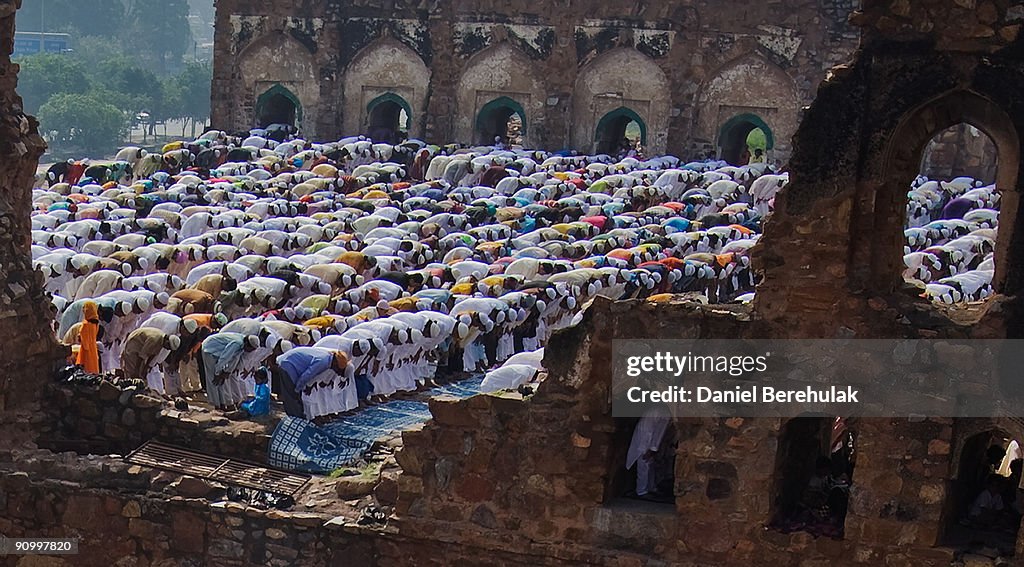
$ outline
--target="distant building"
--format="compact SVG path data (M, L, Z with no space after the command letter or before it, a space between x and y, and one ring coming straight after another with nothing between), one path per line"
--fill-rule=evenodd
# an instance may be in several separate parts
M70 50L70 35L65 33L18 32L15 35L13 57L37 54L44 51L48 53L61 53Z

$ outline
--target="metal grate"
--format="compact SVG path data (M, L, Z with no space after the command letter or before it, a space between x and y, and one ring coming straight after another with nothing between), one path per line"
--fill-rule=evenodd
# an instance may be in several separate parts
M125 460L130 463L189 475L226 484L282 495L292 496L310 480L311 475L282 471L258 464L199 452L152 440L147 442L127 456Z

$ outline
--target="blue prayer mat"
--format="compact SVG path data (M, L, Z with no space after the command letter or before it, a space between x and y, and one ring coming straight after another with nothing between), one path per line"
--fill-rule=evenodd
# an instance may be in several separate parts
M268 464L276 468L316 474L326 474L357 461L373 442L394 432L404 430L429 420L431 416L427 402L410 400L396 400L375 406L363 408L356 413L339 419L322 427L304 419L288 416L283 419L274 432L268 452ZM459 398L467 398L480 393L480 388L483 378L478 376L454 384L433 388L426 393L430 396L447 395Z
M290 416L286 416L278 425L272 437L268 453L268 465L277 468L316 474L325 474L356 460L370 447L372 440L349 438L339 436L326 428L322 428L307 420Z

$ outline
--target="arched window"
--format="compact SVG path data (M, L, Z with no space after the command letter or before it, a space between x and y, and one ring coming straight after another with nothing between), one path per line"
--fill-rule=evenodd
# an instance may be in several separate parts
M408 102L399 95L392 93L385 93L373 99L367 104L368 122L367 136L377 142L394 144L403 140L403 132L408 133L411 126L411 108Z
M476 121L477 139L478 143L486 145L493 145L496 141L506 145L519 143L526 132L526 113L521 104L508 97L500 97L488 103L481 108Z
M962 305L984 300L992 295L1000 197L995 185L997 157L995 144L987 135L968 123L962 123L941 131L933 137L924 150L919 174L908 189L906 220L903 276L906 281L921 288L925 296L939 303Z
M908 228L918 229L914 217L924 195L909 195L911 211L908 215L908 190L922 183L919 178L926 150L933 139L951 127L967 123L987 135L996 149L998 161L994 186L985 191L992 197L984 208L1006 198L1006 192L1017 191L1020 139L1012 119L995 103L970 91L953 91L922 105L904 115L893 132L877 165L879 185L871 202L871 211L861 214L864 237L859 237L853 257L865 259L850 274L856 279L862 279L867 286L881 293L891 293L918 269L906 255L920 246ZM993 270L990 288L993 293L1017 294L1024 286L1024 263L1017 230L1020 209L1006 210L1015 218L1001 218L996 238L995 248L1000 251L991 264ZM963 282L949 285L958 291L950 294L949 287L923 287L921 294L933 296L945 303L957 303L956 298L964 292L972 296L980 289L974 281L961 277ZM976 205L986 205L984 200L978 201L975 194L964 196L962 190L983 189L984 186L968 188L958 181L958 187L944 188L942 183L936 183L940 192L935 198L944 205L934 208L938 216L961 212L944 209L951 196L965 197ZM965 226L950 227L936 234L943 241L956 230L958 238ZM955 253L938 271L948 270L948 264L965 260ZM929 245L943 246L938 241Z
M766 162L768 152L774 148L774 136L772 130L763 119L753 113L745 113L736 116L727 121L719 131L718 145L721 159L733 165L746 165L752 162Z
M647 126L643 119L633 110L625 107L621 107L604 115L598 123L596 131L596 153L601 154L606 154L614 156L640 150L647 142Z
M1020 524L1021 497L1024 492L1020 490L1022 469L1020 442L1001 429L990 429L970 436L963 443L954 477L950 482L943 511L943 528L940 538L940 543L959 549L987 547L995 550L1002 556L1014 555Z
M816 535L842 537L856 458L855 447L855 433L846 419L833 417L798 417L788 421L780 431L774 471L771 527L784 532L806 531Z
M262 129L272 125L279 124L295 127L302 121L302 107L297 97L281 84L276 84L258 97L256 105L256 125Z

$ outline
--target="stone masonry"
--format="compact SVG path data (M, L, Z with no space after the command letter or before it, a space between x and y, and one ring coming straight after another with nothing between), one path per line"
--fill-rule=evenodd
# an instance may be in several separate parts
M1024 7L1008 0L865 0L851 19L862 28L862 42L851 63L831 70L793 137L790 184L782 194L753 260L763 278L752 306L696 305L679 299L663 303L597 301L578 327L555 336L547 351L548 378L533 395L479 396L465 400L434 399L431 422L403 434L402 443L362 502L393 511L386 523L364 526L342 513L262 511L182 492L182 479L123 464L122 459L43 451L30 442L0 452L0 533L13 536L81 537L84 553L77 558L4 558L11 565L224 565L584 565L785 566L857 565L922 566L1021 564L1024 547L1018 533L1015 557L964 556L946 542L967 458L992 435L1024 439L1024 421L1018 418L966 419L851 419L858 454L844 539L766 530L784 483L782 463L796 419L679 419L673 504L645 506L616 499L615 477L629 439L630 423L610 416L612 340L631 338L1021 338L1024 259L1019 202L1024 80L1024 46L1018 38ZM995 299L968 309L953 310L931 304L899 280L906 187L918 172L926 146L938 133L962 123L970 123L990 137L1000 156L996 182L1002 193ZM365 30L385 29L392 54L410 48L432 69L422 126L428 136L447 136L458 127L458 94L449 90L463 63L458 46L482 44L503 62L517 59L507 43L545 48L547 35L516 27L523 22L468 21L459 2L373 3L306 2L270 4L269 15L254 14L256 2L219 0L219 50L231 36L275 37L317 54L320 39L354 54L378 36ZM27 228L28 176L42 146L12 93L12 70L3 58L0 65L0 99L5 111L0 132L0 178L15 237L3 248L5 270L28 265ZM51 374L4 349L4 393L8 400L41 398L67 408L78 426L98 423L114 439L136 400L121 393L43 387ZM21 302L1 337L46 361L46 315L42 302ZM586 6L593 21L570 25L562 4L552 8L553 47L569 36L584 56L619 6ZM321 105L313 104L316 128L339 128L340 59L331 65L317 64ZM636 4L636 19L682 22L706 14L693 3ZM634 31L608 34L631 46L594 51L597 63L661 44L647 28L623 26ZM214 90L222 121L232 100L246 113L255 96L230 90L240 75L219 66ZM544 127L571 137L576 120L560 94ZM1015 374L999 384L977 384L977 389L1019 406L1022 388ZM0 36L10 50L14 3L0 0ZM398 14L418 14L426 28L399 19L372 20L383 3ZM666 148L699 119L667 120ZM762 11L783 9L769 1L749 9L749 21L769 21ZM508 2L473 3L478 12L501 14ZM571 42L550 52L573 68ZM569 73L545 94L571 92ZM203 447L201 437L215 427L198 427L187 442ZM172 436L171 414L152 421ZM692 55L728 50L676 48ZM717 29L705 21L695 29Z
M55 314L43 292L41 275L33 270L30 255L31 238L29 216L32 181L39 158L45 150L45 143L38 133L36 120L24 114L20 97L15 93L17 66L10 62L9 54L12 50L15 13L21 0L1 0L0 5L0 336L3 340L0 344L0 424L13 418L16 410L37 401L43 377L50 376L61 356L50 328Z
M521 106L525 115L524 146L555 150L570 148L593 152L600 118L623 107L636 113L646 125L648 153L700 157L717 153L723 126L736 117L757 116L770 129L775 141L772 157L784 161L790 153L789 141L799 121L800 109L810 102L828 67L847 61L859 35L845 20L857 2L846 0L771 2L703 0L648 0L632 3L575 0L555 3L479 1L382 2L355 0L317 2L218 0L212 118L214 127L245 131L255 125L258 97L280 84L301 104L301 130L308 136L319 139L367 133L369 104L382 94L400 96L411 110L411 135L435 143L478 143L477 120L485 104L504 96Z

